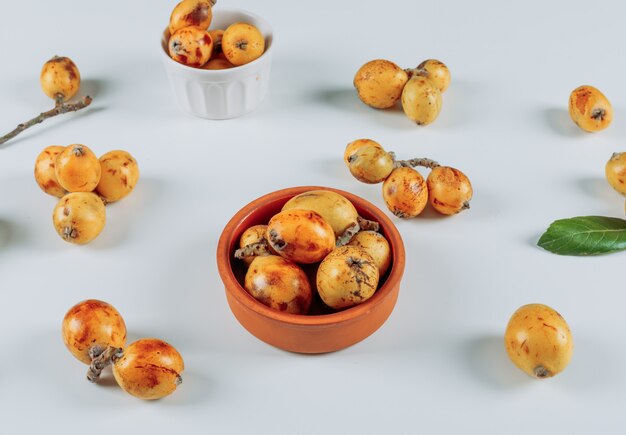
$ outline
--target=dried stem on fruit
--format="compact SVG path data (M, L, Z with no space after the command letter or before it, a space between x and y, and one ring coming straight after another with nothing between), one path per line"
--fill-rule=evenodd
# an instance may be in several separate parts
M92 361L87 373L87 378L89 381L94 383L98 381L101 373L104 368L122 358L123 354L123 349L118 347L110 346L103 350L100 346L94 346L89 351L89 356L91 357Z
M355 235L361 230L360 225L358 221L348 227L337 239L336 243L336 247L345 246L352 238Z
M414 167L419 166L424 167L432 169L441 165L437 162L427 158L414 158L409 160L394 160L394 168L405 167Z
M550 371L544 367L540 365L534 368L534 372L535 376L539 378L543 378L550 377L551 375Z
M421 76L427 75L428 74L426 70L422 68L407 68L403 70L407 73L409 79L416 75Z
M258 242L250 244L236 250L234 256L237 259L241 259L258 256L271 255L269 244L267 240L265 239Z
M55 106L53 109L43 112L36 117L24 123L19 124L14 130L0 138L0 145L1 145L19 134L28 128L40 123L49 118L65 113L77 111L90 105L93 99L89 96L83 97L79 102L73 103L66 103L62 102L62 97L57 96Z
M358 218L357 216L357 222L360 228L360 231L374 231L379 232L380 226L378 222L373 221L363 218L359 216Z

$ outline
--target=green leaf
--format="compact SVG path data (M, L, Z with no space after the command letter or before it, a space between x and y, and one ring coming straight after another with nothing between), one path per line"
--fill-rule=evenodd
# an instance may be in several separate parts
M617 218L597 216L585 216L559 220L552 223L538 241L539 246L553 253L561 255L584 256L597 255L626 250L626 220Z

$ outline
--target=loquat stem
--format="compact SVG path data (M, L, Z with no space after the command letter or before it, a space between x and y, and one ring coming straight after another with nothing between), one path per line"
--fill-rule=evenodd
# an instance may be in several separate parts
M79 102L73 103L64 103L59 95L55 99L55 107L48 111L40 113L38 116L24 123L19 124L14 130L0 138L0 145L1 145L19 134L28 128L40 123L49 118L65 113L77 111L90 105L93 99L89 96L83 97Z
M601 109L596 109L592 111L591 116L591 118L595 120L599 120L603 121L606 115L606 113L605 109L603 109L599 108Z
M421 68L407 68L404 70L407 74L409 79L417 75L417 76L421 76L428 77L428 73L425 69Z
M360 231L374 231L378 232L380 228L380 224L377 222L366 219L359 216L358 218L357 216L357 222L360 228Z
M535 376L539 378L543 378L550 377L551 375L550 371L544 367L540 365L534 368L534 372Z
M242 259L250 257L270 255L271 253L269 247L268 240L264 239L258 242L250 244L236 250L234 256L237 259Z
M419 166L424 167L432 169L441 165L432 159L424 158L414 158L407 160L394 160L394 168L405 167L414 167Z
M77 145L72 149L72 153L77 157L80 157L84 155L85 154L84 149L82 145Z
M340 247L346 245L352 238L356 234L361 230L360 226L358 221L348 227L344 232L344 233L338 236L336 243L336 247Z
M110 346L103 350L100 346L95 346L89 349L89 356L91 357L92 361L87 373L87 378L89 381L94 383L98 381L102 371L104 368L122 358L124 349Z

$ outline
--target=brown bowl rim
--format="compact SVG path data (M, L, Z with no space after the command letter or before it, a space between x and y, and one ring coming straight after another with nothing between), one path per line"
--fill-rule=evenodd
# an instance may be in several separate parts
M347 322L365 315L377 306L399 286L405 267L405 252L403 242L400 234L396 227L386 214L370 202L356 195L339 189L323 186L296 186L271 192L252 201L237 212L226 225L219 239L217 249L217 259L218 271L226 289L237 301L247 308L265 317L284 323L303 326L327 326ZM309 190L328 190L341 194L354 203L357 207L365 210L376 218L383 229L392 249L392 266L389 271L385 282L374 294L370 299L353 307L333 313L317 315L307 315L286 313L270 308L254 299L240 284L236 278L231 267L231 248L236 227L254 211L269 201L284 197L286 203L289 198Z

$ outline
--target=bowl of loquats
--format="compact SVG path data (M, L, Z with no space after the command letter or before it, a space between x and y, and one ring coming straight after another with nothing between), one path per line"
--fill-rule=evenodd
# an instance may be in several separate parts
M396 303L405 265L405 252L400 234L389 218L374 205L351 193L326 187L303 186L279 190L256 199L237 212L222 231L217 250L217 263L230 309L242 326L259 339L278 348L292 352L313 354L337 351L358 343L374 333L389 317Z
M183 112L203 118L216 120L236 118L256 109L268 92L272 56L273 32L269 23L257 15L243 10L215 8L213 0L183 0L173 10L168 27L162 32L161 47L162 58L175 100Z

